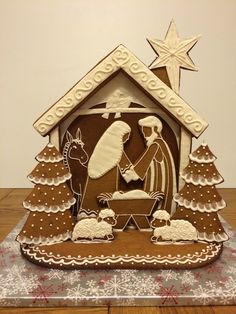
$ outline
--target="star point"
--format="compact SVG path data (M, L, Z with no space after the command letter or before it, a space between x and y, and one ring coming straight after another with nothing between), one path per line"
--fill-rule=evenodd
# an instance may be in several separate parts
M180 73L180 68L196 71L197 69L191 58L190 58L188 54L189 52L197 42L200 37L199 35L186 39L180 39L176 26L173 20L171 22L164 40L151 39L147 39L147 40L157 55L158 57L153 61L149 67L150 69L154 69L162 67L166 67L172 88L176 93L179 93Z

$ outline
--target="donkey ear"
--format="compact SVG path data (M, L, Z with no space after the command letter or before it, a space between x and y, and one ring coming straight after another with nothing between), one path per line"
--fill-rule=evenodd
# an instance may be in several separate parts
M76 132L76 139L81 140L82 138L82 134L80 128L78 128Z
M66 133L66 137L67 141L71 143L73 140L73 138L70 132L68 130Z

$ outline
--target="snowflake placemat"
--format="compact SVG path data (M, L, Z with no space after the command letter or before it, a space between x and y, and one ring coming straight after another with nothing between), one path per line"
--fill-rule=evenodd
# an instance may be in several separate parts
M30 263L21 256L19 246L15 239L25 220L24 218L0 245L0 306L50 306L54 307L63 306L129 306L133 305L142 306L215 305L236 303L236 233L224 221L224 226L231 238L225 245L222 255L216 262L205 267L193 270L162 270L156 271L146 270L82 270L67 271L43 268Z

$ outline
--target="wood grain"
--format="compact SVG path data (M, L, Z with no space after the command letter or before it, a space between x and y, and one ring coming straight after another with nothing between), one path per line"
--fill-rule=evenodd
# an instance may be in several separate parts
M236 306L216 306L212 307L213 309L213 313L216 314L235 314L236 312Z
M0 190L0 201L2 199L12 192L12 189L10 188L3 188L1 189Z
M123 314L236 314L236 306L201 306L192 307L109 307L88 307L44 308L0 308L0 314L13 314L20 313L18 314L28 313L71 314ZM27 211L22 207L22 203L26 196L30 193L31 189L0 189L0 242L11 231ZM227 203L227 208L223 209L220 213L231 226L236 229L236 189L218 189L219 192Z
M42 313L47 314L65 314L63 313L70 314L91 314L89 313L96 314L108 314L108 309L105 307L92 307L94 308L88 307L81 308L75 307L63 307L59 308L4 308L0 309L0 313L3 314L38 314Z
M199 306L191 307L188 306L184 307L174 307L176 308L170 307L162 307L161 310L161 314L214 314L213 309L211 306Z
M161 309L158 307L111 307L109 310L109 314L161 314Z

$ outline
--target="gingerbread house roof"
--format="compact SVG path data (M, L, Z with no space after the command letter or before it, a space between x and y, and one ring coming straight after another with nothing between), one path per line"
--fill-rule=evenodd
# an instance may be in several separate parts
M63 119L82 104L96 89L113 75L120 70L122 70L143 89L162 106L164 110L168 112L173 117L190 132L193 136L197 137L207 128L208 124L204 119L199 116L197 112L190 107L185 101L163 82L143 63L123 45L120 45L100 62L86 75L78 82L61 98L38 119L34 124L35 129L43 136L47 135Z

